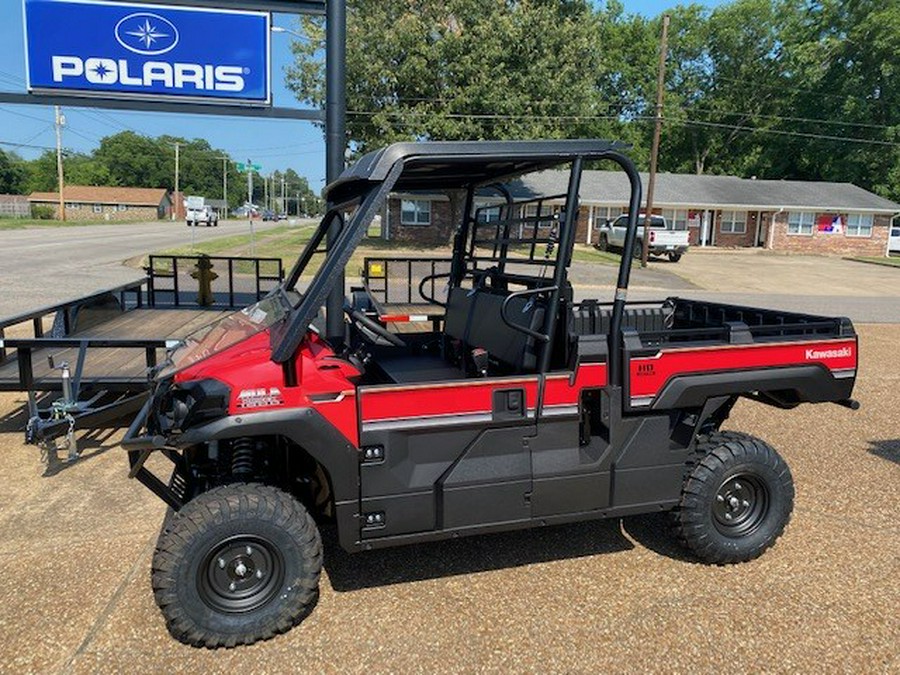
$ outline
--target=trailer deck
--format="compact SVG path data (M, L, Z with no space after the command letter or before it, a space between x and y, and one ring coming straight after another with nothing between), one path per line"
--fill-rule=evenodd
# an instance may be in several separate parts
M179 340L230 311L190 308L158 309L135 308L122 312L119 316L72 333L64 339L56 340L49 338L37 340L25 358L31 361L31 391L51 391L60 389L60 376L57 366L65 362L74 366L78 360L81 343L87 344L81 377L81 387L125 389L143 388L147 380L147 350L154 350L154 360L161 360L167 342ZM0 363L0 391L23 390L20 368L20 355L18 351ZM146 342L145 346L98 346L109 341ZM8 344L16 345L16 340L8 340Z
M258 300L282 280L283 272L281 259L244 259L220 256L150 256L144 279L16 316L0 320L0 391L21 391L35 393L62 391L61 366L67 364L77 396L103 390L113 392L138 392L148 389L148 371L165 357L165 348L224 315Z

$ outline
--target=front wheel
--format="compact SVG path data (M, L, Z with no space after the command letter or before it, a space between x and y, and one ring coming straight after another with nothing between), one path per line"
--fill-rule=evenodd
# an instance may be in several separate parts
M598 241L598 247L597 245L598 250L605 252L609 250L609 243L608 238L606 234L600 233Z
M258 484L243 484L215 488L197 497L182 508L160 534L152 564L152 583L155 597L172 635L184 643L212 648L254 643L287 631L302 620L313 608L318 596L318 583L323 557L320 535L311 516L297 500L281 490Z
M756 437L734 432L715 432L701 441L697 449L698 461L685 480L679 505L674 512L676 532L681 542L702 561L717 564L739 563L754 559L774 544L789 522L793 506L794 490L791 473L785 462L771 446Z

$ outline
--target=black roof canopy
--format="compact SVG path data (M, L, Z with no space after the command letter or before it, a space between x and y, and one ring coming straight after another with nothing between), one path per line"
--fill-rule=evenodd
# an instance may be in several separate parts
M336 203L355 198L370 188L372 183L385 180L390 170L399 162L403 162L404 168L392 189L399 191L438 189L454 189L500 182L516 176L566 164L578 156L586 160L602 158L611 152L626 149L626 145L619 142L606 140L539 140L535 141L462 141L397 143L364 155L326 188L326 200Z

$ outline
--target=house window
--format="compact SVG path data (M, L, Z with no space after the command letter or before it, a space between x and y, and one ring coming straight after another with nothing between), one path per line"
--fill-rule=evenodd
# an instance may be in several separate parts
M721 220L720 233L742 234L746 233L746 228L747 212L743 211L723 211Z
M812 235L814 230L815 214L811 212L790 212L788 215L788 223L787 234L792 235Z
M477 211L477 221L481 223L485 223L499 221L501 216L501 208L497 206L498 207L482 208Z
M856 237L872 237L873 218L873 214L849 214L847 218L847 228L846 232L847 236Z
M688 225L688 213L686 210L668 209L663 209L662 214L666 221L668 229L679 230L686 230Z
M102 213L103 211L103 206L104 205L95 203L94 205L93 203L93 212L96 213Z
M81 208L81 204L76 202L65 203L65 208L70 209L76 210Z
M428 225L431 221L431 202L426 200L401 200L401 224L406 225Z
M123 204L118 204L116 208L117 208L117 211L125 211L128 209L127 205Z

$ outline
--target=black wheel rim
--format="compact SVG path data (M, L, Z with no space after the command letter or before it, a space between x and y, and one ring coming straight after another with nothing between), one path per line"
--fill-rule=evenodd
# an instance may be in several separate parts
M243 613L255 610L264 605L277 595L283 582L285 565L283 557L277 546L265 538L253 535L238 535L222 540L212 547L198 571L198 588L202 601L215 610L230 613Z
M741 473L732 476L723 481L716 493L712 506L712 512L715 525L720 532L731 537L741 537L750 534L756 530L768 515L770 502L768 489L762 479L755 474Z

